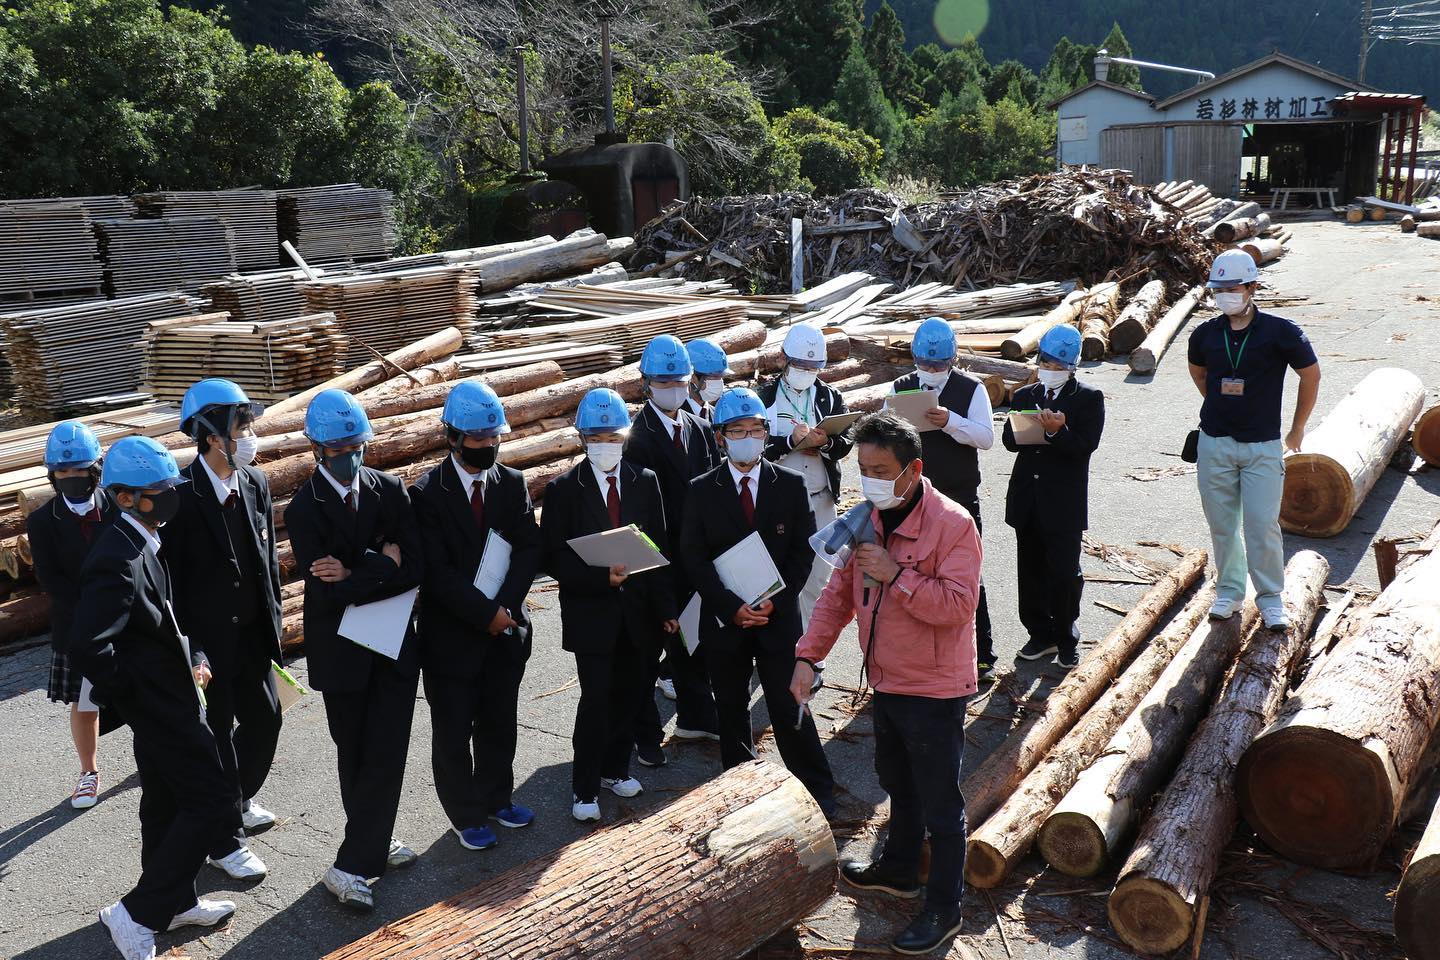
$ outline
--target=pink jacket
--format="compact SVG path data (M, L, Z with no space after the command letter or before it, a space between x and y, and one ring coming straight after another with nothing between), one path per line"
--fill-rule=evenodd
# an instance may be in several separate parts
M903 570L891 586L870 589L869 606L864 605L864 579L853 563L834 571L811 616L808 629L797 645L797 657L812 661L824 659L850 620L858 614L859 638L871 685L880 692L937 698L967 697L978 691L974 623L979 587L982 550L976 525L967 510L934 489L928 478L923 478L923 499L890 538L889 552ZM872 640L871 623L878 603L879 613ZM876 530L881 534L879 511L872 514Z

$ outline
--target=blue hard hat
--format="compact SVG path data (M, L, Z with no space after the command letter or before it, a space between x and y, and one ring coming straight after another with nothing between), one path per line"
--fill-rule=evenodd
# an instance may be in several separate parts
M696 374L707 377L714 377L732 373L726 352L710 338L699 338L688 343L685 348L692 366Z
M737 387L726 391L716 402L712 422L717 427L739 419L755 417L766 419L766 408L756 393L749 388Z
M338 447L367 442L374 436L371 426L363 409L352 395L340 389L328 389L316 395L310 402L306 411L304 431L307 438L323 446Z
M682 378L690 376L693 371L691 360L684 345L677 337L669 334L655 336L645 347L640 358L640 373L646 377Z
M462 381L454 386L447 396L441 418L443 423L452 430L475 437L491 437L510 432L501 400L490 386L474 381Z
M206 378L192 385L186 392L182 400L180 415L182 431L194 437L199 419L209 410L218 407L241 407L246 409L252 418L257 417L263 412L263 405L251 402L241 387L229 380L221 378ZM204 424L216 435L222 435L228 432L228 421L225 425L209 423Z
M1051 328L1041 338L1038 347L1041 359L1057 362L1071 368L1075 367L1081 355L1082 338L1078 330L1066 323Z
M153 438L131 435L120 440L111 446L104 462L100 484L108 489L113 487L140 490L171 487L184 482L173 455Z
M576 428L581 434L592 433L625 432L629 430L631 423L629 412L623 399L616 391L608 388L596 388L587 392L580 402L577 413Z
M917 329L912 340L912 355L918 361L938 363L952 361L956 352L956 339L952 328L948 322L939 317L931 317L924 320Z
M71 420L58 423L48 435L44 452L44 464L48 470L83 468L93 465L101 457L101 446L97 437L89 427L80 421Z

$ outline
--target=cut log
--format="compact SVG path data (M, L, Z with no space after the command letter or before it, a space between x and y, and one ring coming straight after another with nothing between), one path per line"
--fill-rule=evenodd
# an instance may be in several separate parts
M1426 829L1411 857L1395 896L1394 917L1395 935L1406 956L1412 960L1440 960L1440 938L1436 929L1440 922L1440 802L1437 802Z
M1109 349L1109 330L1117 314L1120 295L1120 289L1118 285L1088 300L1083 310L1078 324L1082 339L1082 358L1086 360L1103 360Z
M1155 627L1156 622L1202 576L1208 555L1202 549L1187 553L1149 589L1104 641L1052 690L1041 709L1030 717L962 782L969 822L980 824L990 816L1103 693Z
M882 383L850 392L843 395L848 410L855 412L875 412L883 406L886 398L892 393L892 383Z
M460 363L453 359L446 359L438 362L424 365L408 372L404 375L397 375L386 381L356 394L356 399L363 404L388 397L404 394L416 388L448 382L460 376Z
M1034 380L1036 367L1031 364L960 352L955 359L955 367L969 372L981 377L997 374L1008 380L1023 382L1030 382Z
M1346 221L1350 223L1359 223L1364 221L1365 217L1365 213L1364 208L1358 205L1351 205L1346 207L1345 214Z
M1270 847L1293 861L1329 869L1368 870L1387 842L1440 715L1440 553L1433 552L1405 568L1369 609L1367 618L1318 665L1282 707L1277 717L1245 752L1237 771L1238 800L1245 818Z
M1240 247L1250 255L1257 266L1269 263L1279 258L1284 252L1284 245L1281 239L1275 238L1246 240Z
M777 764L760 761L737 766L646 817L599 830L567 846L485 880L481 885L413 914L329 955L327 960L433 960L461 956L505 957L509 960L692 960L742 957L825 902L835 882L836 843L823 814L798 781Z
M500 446L498 459L503 463L516 469L522 469L564 457L571 457L583 453L584 445L577 431L572 426L559 430L546 432L522 440L504 443Z
M1163 670L1203 620L1215 598L1213 587L1208 585L1197 592L1175 618L1149 643L1114 685L1110 687L1028 775L999 809L968 837L966 878L977 887L992 888L1002 883L1031 846L1050 811L1145 696Z
M1285 531L1315 537L1333 536L1344 530L1386 467L1420 411L1426 389L1415 374L1394 367L1373 370L1337 404L1317 428L1304 438L1300 452L1287 457L1280 520Z
M1411 435L1411 443L1415 453L1432 466L1440 466L1440 403L1424 411L1415 423Z
M48 593L37 591L0 602L0 645L25 637L41 633L48 629L51 603Z
M1373 206L1368 209L1368 216L1369 220L1378 222L1387 219L1388 211L1381 207Z
M1208 236L1214 236L1216 228L1219 223L1248 219L1261 215L1263 210L1259 203L1252 201L1237 206L1204 232Z
M1171 308L1154 326L1141 345L1130 353L1129 364L1133 373L1146 374L1154 372L1172 340L1187 321L1190 315L1206 294L1205 286L1195 286Z
M1440 223L1432 222L1418 224L1416 230L1416 236L1424 238L1440 239Z
M1403 233L1411 233L1416 231L1417 223L1415 216L1411 214L1407 214L1400 219L1400 228Z
M1156 323L1165 305L1166 286L1163 280L1152 280L1144 285L1123 309L1115 323L1110 329L1109 340L1111 351L1115 353L1129 353L1139 346Z
M630 238L607 239L604 234L588 232L578 232L552 244L488 259L472 265L469 271L479 279L479 292L492 293L509 289L522 283L542 281L575 274L627 256L635 245Z
M458 328L450 327L391 353L383 360L378 359L361 367L322 383L271 406L266 412L269 417L292 410L303 411L314 396L327 389L341 389L354 393L373 387L397 374L448 356L460 347L463 336Z
M1258 235L1270 227L1271 223L1268 214L1262 213L1255 216L1225 219L1216 224L1213 230L1214 238L1223 243L1235 243Z
M1062 324L1076 325L1081 311L1088 300L1106 291L1111 284L1101 284L1088 290L1078 289L1069 294L1062 302L1036 321L1005 340L1001 346L1001 357L1014 361L1022 361L1037 350L1040 338L1051 329Z

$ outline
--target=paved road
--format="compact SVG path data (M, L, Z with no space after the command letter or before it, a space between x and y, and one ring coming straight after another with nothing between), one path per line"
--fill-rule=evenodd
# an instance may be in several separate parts
M538 810L538 823L529 830L505 832L500 848L479 854L463 851L449 833L432 790L428 709L418 705L398 832L422 854L418 865L378 883L376 914L360 918L338 909L317 880L332 858L341 825L332 751L318 698L289 712L275 769L261 799L283 819L253 844L273 874L257 887L239 885L208 867L200 878L201 891L233 897L241 909L232 923L214 934L161 938L195 959L306 960L582 834L568 816L569 735L577 697L572 659L560 650L556 595L541 589L532 595L538 640L523 689L517 798ZM74 769L63 711L44 699L46 654L35 651L0 661L0 958L82 960L113 955L94 913L128 889L138 868L137 785L127 734L113 734L102 743L102 803L82 815L68 808ZM1376 365L1405 365L1428 383L1440 383L1440 348L1431 333L1440 317L1440 245L1401 235L1393 224L1349 226L1329 222L1297 225L1294 251L1266 274L1277 294L1309 300L1282 310L1308 328L1324 365L1321 413ZM1132 476L1147 468L1176 469L1182 437L1194 424L1199 403L1185 370L1182 341L1153 379L1132 377L1123 363L1088 364L1080 375L1107 392L1109 424L1092 472L1092 536L1105 543L1132 546L1143 539L1206 547L1208 540L1190 474L1143 481ZM1390 922L1387 895L1399 878L1393 851L1376 875L1359 880L1241 857L1232 865L1237 879L1214 909L1202 957L1281 957L1308 960L1332 956L1256 893L1266 887L1286 890L1313 926L1349 937L1333 918L1384 931ZM1056 892L1108 890L1112 876L1081 884L1055 877L1032 857L995 897L968 896L966 943L976 957L1109 958L1124 956L1104 924L1102 896ZM1426 531L1436 517L1440 474L1387 472L1344 535L1324 542L1287 537L1287 551L1316 548L1331 560L1333 582L1375 583L1366 547L1373 536ZM849 817L860 823L884 808L870 763L869 718L845 707L860 676L853 628L839 646L818 705ZM1015 613L1013 537L1000 521L1011 456L997 446L983 455L987 581L1004 671L1023 638ZM677 745L665 770L639 773L647 792L634 801L602 802L609 821L663 803L720 769L716 749ZM880 945L903 919L885 903L836 895L811 924L835 944ZM1088 638L1100 638L1119 618L1092 600L1126 608L1144 587L1093 583L1087 590L1082 625ZM979 758L999 741L1016 701L997 694L969 728L970 756ZM1042 695L1056 679L1056 668L1025 666L1003 685L1019 700ZM846 848L863 855L873 842L873 830L860 829ZM847 498L859 495L853 468L847 474ZM1087 558L1088 573L1116 572ZM996 909L1006 914L1003 941L997 929ZM1351 947L1356 957L1387 952Z

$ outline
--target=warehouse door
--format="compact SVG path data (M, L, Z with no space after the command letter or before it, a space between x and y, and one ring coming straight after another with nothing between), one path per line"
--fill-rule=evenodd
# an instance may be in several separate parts
M1158 124L1106 128L1100 134L1100 162L1103 168L1119 168L1132 171L1136 182L1143 184L1154 184L1163 179L1163 127Z
M1242 145L1242 125L1214 123L1178 125L1174 127L1173 181L1189 180L1208 186L1214 195L1234 198L1239 194Z

